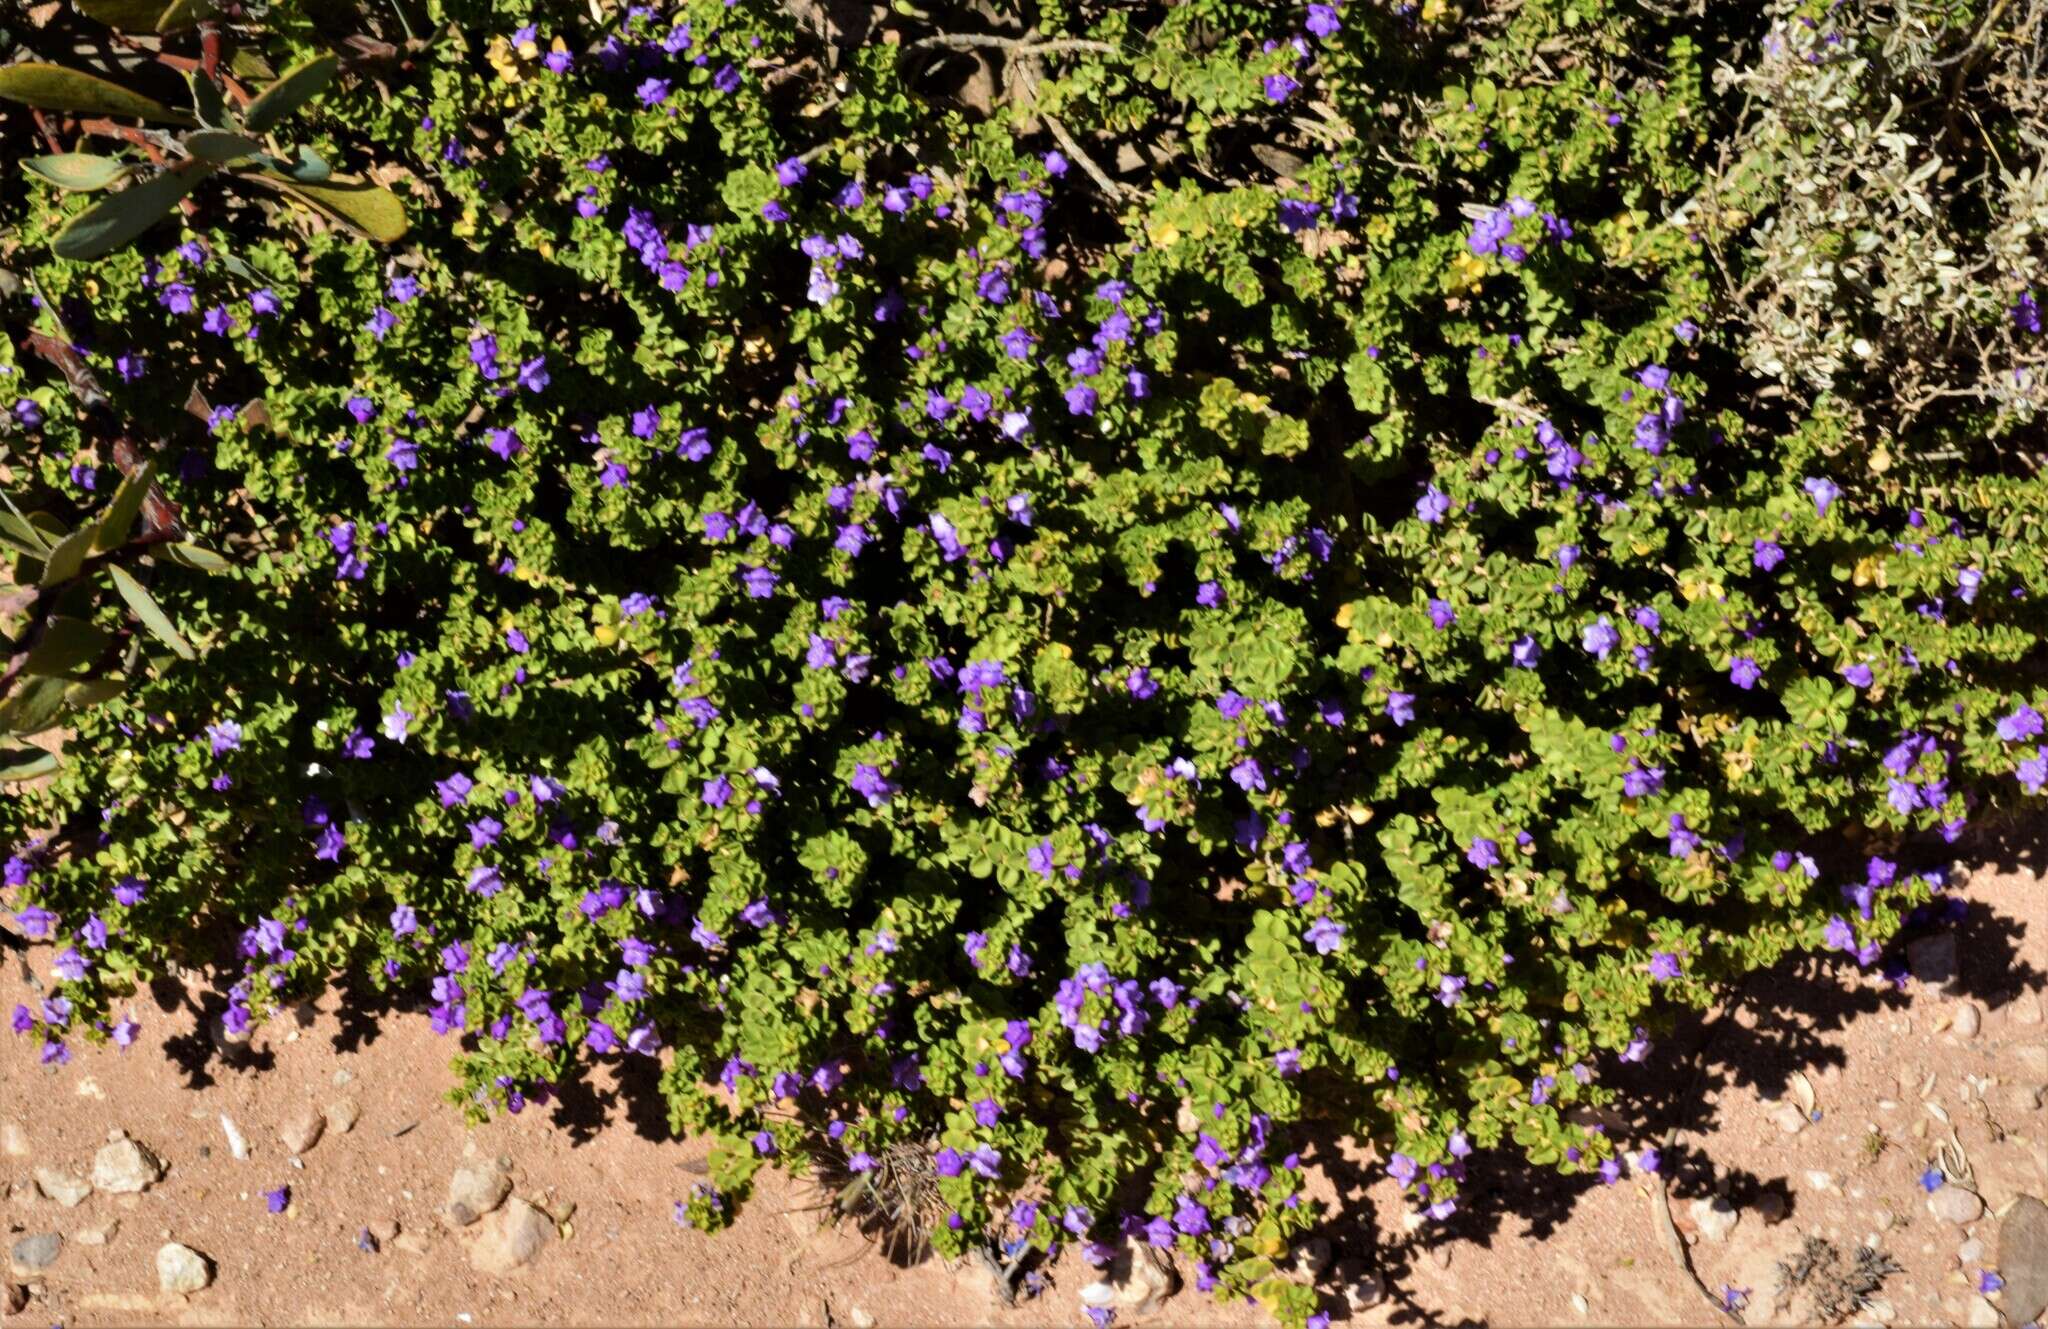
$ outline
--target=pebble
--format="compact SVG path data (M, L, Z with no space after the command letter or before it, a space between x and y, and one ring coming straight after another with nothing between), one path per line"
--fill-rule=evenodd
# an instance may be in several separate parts
M1999 1329L2001 1317L1997 1308L1982 1295L1973 1295L1968 1304L1967 1317L1965 1322L1969 1329Z
M1575 1312L1583 1318L1590 1314L1590 1303L1584 1295L1579 1293L1573 1293L1571 1299L1571 1303Z
M328 1105L323 1112L326 1128L338 1135L348 1133L360 1118L361 1112L359 1105L352 1099L344 1098Z
M191 1248L176 1242L168 1242L161 1246L156 1256L159 1289L166 1294L187 1294L199 1291L208 1286L212 1279L212 1270L207 1258Z
M310 1150L320 1139L326 1127L326 1118L317 1106L308 1104L280 1125L277 1135L291 1154L302 1154Z
M1310 1282L1320 1278L1332 1263L1333 1254L1330 1242L1324 1237L1311 1237L1297 1247L1294 1261L1295 1269Z
M2002 1215L1999 1229L1996 1266L2007 1282L2002 1295L2004 1308L2016 1325L2039 1321L2048 1313L2048 1205L2032 1195L2019 1196Z
M1346 1305L1354 1314L1374 1308L1385 1301L1387 1294L1385 1281L1378 1273L1365 1269L1361 1261L1349 1260L1338 1265L1338 1275Z
M2010 1018L2020 1024L2035 1025L2043 1022L2043 1010L2040 997L2032 993L2023 993L2010 1004Z
M1974 1003L1965 1001L1959 1004L1954 1011L1950 1032L1963 1039L1974 1038L1981 1029L1982 1014L1980 1008Z
M94 1227L85 1228L74 1233L72 1239L76 1244L88 1246L103 1246L109 1244L120 1228L120 1219L111 1217Z
M0 1121L0 1152L11 1157L26 1157L31 1153L31 1149L26 1133L19 1123L11 1119Z
M333 1073L332 1082L335 1087L347 1086L354 1078L351 1072L345 1069L338 1069Z
M1836 1183L1830 1172L1822 1170L1809 1170L1806 1174L1807 1185L1814 1190L1824 1192L1836 1189Z
M1689 1207L1690 1217L1704 1239L1715 1242L1726 1242L1740 1220L1740 1214L1725 1197L1714 1196L1692 1200Z
M368 1226L368 1230L379 1243L389 1243L399 1235L400 1224L394 1220L384 1219L371 1222Z
M1964 1241L1958 1248L1956 1258L1960 1264L1971 1265L1979 1263L1983 1257L1984 1245L1980 1239L1973 1237Z
M227 1114L223 1113L219 1118L220 1124L229 1146L232 1157L237 1160L246 1160L249 1156L249 1149L246 1138L237 1125Z
M1795 1104L1788 1102L1781 1102L1772 1109L1771 1119L1784 1134L1796 1135L1805 1130L1810 1123L1808 1116Z
M53 1232L29 1234L14 1242L9 1251L9 1266L12 1273L20 1277L29 1277L48 1269L57 1259L62 1247L62 1236Z
M1973 1222L1983 1214L1983 1200L1974 1192L1961 1186L1946 1184L1932 1192L1927 1199L1927 1209L1931 1215L1942 1221L1958 1224Z
M456 1226L467 1226L498 1207L510 1192L511 1180L492 1162L466 1164L457 1168L450 1181L444 1213L449 1221Z
M1080 1288L1079 1296L1085 1306L1116 1311L1120 1320L1140 1319L1155 1312L1178 1289L1178 1280L1171 1261L1149 1244L1139 1244L1126 1238L1099 1280Z
M92 1183L72 1173L45 1167L39 1167L34 1170L33 1176L37 1190L45 1197L66 1208L74 1207L86 1199L92 1192Z
M553 1220L522 1199L514 1197L485 1219L468 1251L470 1264L480 1272L500 1277L530 1263L557 1234Z
M1760 1193L1757 1197L1753 1207L1758 1216L1768 1225L1774 1225L1783 1221L1787 1215L1789 1207L1787 1197L1780 1192L1767 1190Z
M102 1147L95 1155L91 1180L94 1187L103 1192L114 1194L138 1193L146 1190L164 1175L164 1165L150 1150L136 1141L123 1136Z
M26 1306L28 1299L28 1291L25 1286L9 1282L6 1286L4 1303L5 1313L11 1315L20 1313Z
M875 1329L877 1322L874 1316L862 1308L853 1305L848 1312L849 1322L857 1329Z

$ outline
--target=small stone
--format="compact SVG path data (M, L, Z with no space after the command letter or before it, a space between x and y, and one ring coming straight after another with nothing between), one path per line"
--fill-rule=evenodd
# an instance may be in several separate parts
M2019 1024L2035 1025L2043 1022L2043 1010L2040 998L2035 994L2022 992L2010 1005L2010 1015L2012 1020Z
M2029 1112L2041 1109L2044 1101L2044 1087L2024 1084L2013 1084L2005 1086L2005 1105L2020 1112Z
M343 1087L350 1083L354 1078L352 1073L346 1069L337 1069L332 1075L332 1084L336 1087Z
M1136 1243L1126 1238L1100 1280L1083 1287L1079 1293L1084 1305L1116 1311L1119 1319L1126 1321L1142 1318L1156 1312L1177 1289L1178 1280L1171 1262L1154 1247Z
M1959 1038L1966 1039L1974 1038L1981 1029L1982 1012L1974 1003L1966 1001L1958 1004L1953 1014L1951 1026L1951 1032Z
M1897 1216L1891 1210L1884 1208L1879 1208L1872 1217L1877 1230L1881 1232L1890 1230L1897 1221Z
M2037 1084L2048 1083L2048 1042L2030 1042L2011 1049L2016 1078Z
M1837 1185L1830 1172L1815 1169L1807 1171L1805 1175L1808 1186L1814 1190L1824 1192L1835 1190Z
M163 1164L151 1151L138 1142L124 1136L100 1148L95 1157L90 1181L96 1189L111 1194L125 1194L145 1191L165 1174Z
M11 1157L26 1157L32 1152L26 1133L19 1123L11 1119L0 1120L0 1152Z
M1354 1313L1363 1312L1381 1304L1387 1298L1385 1280L1377 1273L1368 1269L1358 1259L1347 1259L1337 1265L1337 1278L1347 1307Z
M204 1289L210 1284L213 1274L207 1258L191 1248L176 1242L169 1242L161 1246L156 1256L159 1289L166 1294L190 1294Z
M371 1222L368 1226L369 1233L380 1243L391 1243L400 1233L400 1225L396 1220L384 1219Z
M37 1167L33 1174L36 1187L43 1196L66 1208L74 1207L86 1199L92 1192L92 1184L74 1174L46 1167Z
M237 1125L227 1114L223 1113L218 1117L232 1156L235 1160L246 1160L249 1156L249 1148L246 1138Z
M469 1259L472 1267L483 1273L502 1276L530 1263L557 1234L554 1223L542 1212L518 1197L513 1197L484 1221L469 1248Z
M87 1246L103 1246L108 1244L118 1232L120 1225L120 1219L110 1217L96 1226L85 1228L73 1234L72 1240L77 1244Z
M1692 1200L1689 1208L1690 1216L1704 1239L1715 1243L1726 1242L1740 1220L1740 1214L1725 1197L1714 1196Z
M361 1112L359 1105L352 1099L343 1098L326 1106L323 1112L326 1128L338 1135L348 1133L360 1118Z
M857 1306L852 1306L848 1312L849 1322L857 1329L875 1329L877 1322L872 1314Z
M18 1277L29 1277L48 1269L57 1259L62 1247L62 1237L54 1231L27 1235L14 1242L9 1253L9 1270Z
M1787 1197L1780 1192L1767 1190L1759 1193L1752 1207L1762 1221L1768 1225L1775 1225L1783 1221L1788 1214L1789 1208Z
M232 1063L244 1061L250 1056L253 1026L246 1027L238 1033L229 1031L223 1015L216 1015L209 1020L208 1027L209 1038L222 1058Z
M10 1282L6 1285L4 1300L5 1312L10 1315L18 1314L27 1306L29 1292L25 1286Z
M1972 1265L1980 1262L1984 1252L1984 1242L1974 1237L1967 1239L1958 1247L1956 1257L1961 1265Z
M1983 1202L1977 1193L1966 1188L1950 1184L1941 1186L1927 1197L1927 1209L1931 1215L1942 1221L1958 1224L1966 1224L1980 1218L1983 1212Z
M458 1168L451 1178L444 1214L454 1226L467 1226L498 1207L510 1192L512 1182L492 1163L469 1163Z
M1997 1251L1997 1269L2006 1282L2002 1294L2004 1308L2014 1325L2041 1321L2048 1312L2048 1205L2032 1195L2024 1195L2016 1199L2000 1220Z
M1426 1251L1432 1264L1439 1269L1447 1269L1451 1263L1452 1253L1449 1244L1440 1242L1432 1245Z
M309 1104L279 1125L278 1136L291 1154L302 1154L310 1150L321 1138L326 1126L326 1118L316 1106Z
M427 1250L426 1243L416 1234L409 1232L404 1232L399 1235L392 1244L398 1249L416 1255L424 1255Z
M1907 951L1909 968L1915 979L1944 993L1952 991L1957 978L1957 941L1954 933L1945 931L1920 938L1909 945Z
M1294 1265L1297 1272L1310 1282L1317 1280L1331 1265L1333 1254L1330 1242L1324 1237L1312 1237L1300 1243L1295 1252Z
M1968 1304L1967 1317L1965 1322L1969 1329L1999 1329L2001 1318L1998 1309L1982 1295L1973 1295Z
M1574 1293L1571 1298L1571 1303L1575 1312L1583 1318L1590 1314L1590 1303L1584 1295L1579 1293Z
M1770 1115L1772 1122L1786 1135L1796 1135L1805 1130L1810 1123L1808 1116L1795 1104L1788 1102L1781 1102L1774 1107Z

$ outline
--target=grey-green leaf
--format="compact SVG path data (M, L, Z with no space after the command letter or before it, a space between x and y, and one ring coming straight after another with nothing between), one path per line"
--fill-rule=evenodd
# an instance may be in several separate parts
M91 74L33 60L0 68L0 97L42 109L147 120L178 125L192 125L192 117L147 96Z
M125 569L116 564L108 566L119 591L129 607L151 632L181 657L188 660L196 658L195 653L145 587Z
M194 156L220 165L235 162L263 153L264 148L260 141L239 133L217 129L201 129L186 136L183 141Z
M244 123L253 133L265 132L324 90L336 75L339 64L338 57L323 53L288 70L253 100L242 114Z
M380 243L394 243L405 234L408 225L403 200L388 189L359 180L338 177L318 183L297 182L282 176L272 176L286 194L331 217L347 223Z
M297 147L297 158L295 162L280 164L281 173L300 183L315 184L327 181L331 175L331 168L312 148L302 144Z
M60 259L77 260L96 258L132 242L162 218L215 167L205 163L183 169L166 171L138 184L134 184L105 199L70 221L52 242L52 250Z
M133 167L130 163L98 154L73 152L27 158L22 162L24 169L66 191L91 191L103 189L121 179Z
M55 616L48 621L41 639L29 655L25 665L25 672L47 678L64 677L100 656L112 639L106 632L83 619L67 616Z
M26 781L55 771L60 763L56 754L32 747L0 745L0 782Z
M220 85L197 71L190 71L186 76L190 89L195 112L200 123L205 126L220 127L231 123Z
M76 577L91 549L96 527L84 525L56 544L47 557L44 570L39 580L40 587L51 587Z
M138 514L147 496L155 472L155 464L152 459L123 480L107 510L98 524L93 542L93 551L103 553L116 549L127 542Z
M228 571L233 565L218 553L194 543L182 542L164 545L157 550L158 554L172 562L196 570L209 573L222 573Z

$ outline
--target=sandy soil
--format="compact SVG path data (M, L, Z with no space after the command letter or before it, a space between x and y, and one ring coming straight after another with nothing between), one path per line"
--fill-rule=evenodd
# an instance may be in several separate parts
M226 1065L196 1031L192 997L167 981L137 1005L145 1033L130 1051L83 1050L67 1068L38 1067L31 1040L0 1036L0 1189L9 1251L25 1236L55 1231L65 1240L47 1269L10 1274L10 1321L43 1324L359 1324L1086 1325L1075 1292L1094 1275L1070 1256L1053 1268L1045 1295L1010 1310L992 1303L986 1278L934 1262L898 1270L852 1234L817 1231L806 1188L769 1176L732 1231L712 1239L675 1225L669 1210L699 1176L705 1146L668 1138L648 1082L599 1081L567 1100L471 1131L447 1104L449 1048L416 1013L361 1014L338 993L260 1033L249 1066ZM1686 1129L1670 1152L1671 1210L1707 1287L1749 1289L1748 1323L1805 1323L1815 1314L1804 1293L1774 1305L1775 1268L1811 1236L1880 1247L1901 1265L1858 1319L1868 1324L1993 1324L2010 1292L1978 1296L1979 1271L1997 1267L1999 1216L2021 1194L2048 1195L2048 1117L2035 1092L2048 1081L2048 890L2035 849L2004 849L1968 879L1969 918L1957 928L1962 973L1951 993L1817 963L1754 979L1727 1019L1681 1030L1631 1087L1629 1138L1651 1142L1683 1114ZM1647 1185L1569 1183L1480 1158L1463 1214L1422 1240L1403 1232L1393 1186L1371 1158L1338 1143L1310 1147L1337 1265L1327 1277L1338 1322L1365 1325L1707 1324L1720 1322L1663 1244ZM530 1266L500 1277L474 1271L461 1236L436 1219L452 1171L470 1157L507 1162L518 1194L564 1222ZM94 1153L118 1129L144 1143L168 1165L167 1176L141 1195L93 1194L69 1209L39 1194L36 1167L89 1174ZM1918 1180L1952 1127L1990 1212L1965 1225L1932 1216ZM155 1254L171 1239L203 1252L216 1268L211 1287L185 1297L159 1293ZM277 1133L295 1114L348 1100L361 1118L293 1158ZM1263 1313L1184 1291L1147 1323L1258 1325ZM1335 1270L1376 1272L1391 1294L1372 1308L1344 1307ZM1693 1202L1723 1195L1739 1218L1726 1236L1702 1232ZM25 966L10 960L0 978L0 1010L35 996ZM1812 1088L1819 1119L1794 1131L1798 1075ZM225 1113L247 1137L250 1157L233 1159L220 1119ZM269 1214L262 1192L289 1184L290 1208ZM386 1239L365 1250L360 1235L374 1224Z

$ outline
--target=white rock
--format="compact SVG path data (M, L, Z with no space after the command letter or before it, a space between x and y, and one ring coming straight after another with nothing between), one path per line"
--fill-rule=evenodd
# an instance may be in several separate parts
M457 1226L467 1226L498 1207L510 1192L511 1182L491 1161L466 1164L458 1168L451 1177L444 1212L449 1222Z
M1984 1251L1983 1241L1971 1236L1958 1247L1956 1258L1962 1265L1973 1265L1981 1261Z
M484 1220L469 1247L469 1261L474 1269L501 1277L529 1263L557 1236L555 1223L539 1210L518 1197L514 1197Z
M1969 1329L1998 1329L2001 1323L2000 1311L1982 1295L1973 1295L1968 1304L1966 1324Z
M1822 1170L1809 1170L1806 1174L1806 1180L1809 1187L1815 1190L1824 1192L1837 1189L1835 1180L1829 1172Z
M160 1160L149 1150L138 1142L124 1137L104 1146L96 1153L91 1178L93 1186L100 1191L113 1194L137 1193L144 1191L163 1176L164 1168Z
M167 1294L187 1294L199 1291L208 1286L212 1278L212 1270L206 1258L198 1252L177 1242L170 1242L161 1246L156 1256L156 1265L160 1290Z
M1320 1278L1331 1265L1333 1252L1329 1241L1321 1237L1311 1237L1297 1246L1294 1259L1294 1270L1307 1281L1312 1282Z
M302 1154L310 1150L321 1138L326 1126L326 1118L316 1106L308 1104L280 1125L277 1134L291 1154Z
M343 1098L326 1106L323 1111L326 1127L330 1131L338 1135L348 1133L360 1118L361 1112L359 1105L353 1099Z
M66 1208L74 1207L86 1199L92 1192L92 1185L83 1178L71 1173L47 1167L39 1167L34 1170L33 1176L37 1190L45 1197Z
M0 1121L0 1152L11 1157L26 1157L31 1153L31 1149L26 1133L19 1123L11 1119Z
M1120 1320L1127 1322L1153 1314L1177 1290L1178 1280L1170 1260L1149 1244L1138 1244L1126 1238L1100 1280L1082 1288L1080 1294L1084 1304L1115 1310Z
M1981 1217L1984 1207L1981 1198L1973 1191L1957 1185L1943 1185L1927 1197L1927 1209L1931 1215L1942 1221L1958 1224L1966 1224Z
M120 1225L120 1219L109 1217L96 1226L82 1229L73 1234L72 1240L80 1245L91 1246L103 1246L109 1243L118 1232Z
M1377 1272L1363 1271L1343 1281L1342 1291L1347 1307L1355 1313L1371 1309L1383 1303L1387 1296L1385 1280Z
M875 1329L877 1322L874 1316L861 1307L853 1306L848 1311L849 1322L857 1329Z
M1966 1001L1958 1004L1952 1016L1951 1032L1960 1038L1968 1039L1975 1037L1981 1028L1982 1012L1974 1003Z
M221 1113L219 1120L232 1157L237 1160L246 1160L249 1156L249 1148L246 1138L235 1122L227 1114Z
M1716 1196L1697 1199L1691 1202L1689 1209L1691 1218L1705 1240L1724 1243L1740 1221L1740 1214L1725 1197Z
M1770 1115L1773 1122L1786 1135L1796 1135L1806 1129L1810 1122L1806 1114L1796 1105L1790 1102L1781 1102L1773 1108Z
M1590 1313L1590 1303L1584 1295L1579 1293L1574 1293L1571 1298L1571 1303L1575 1312L1583 1318Z

